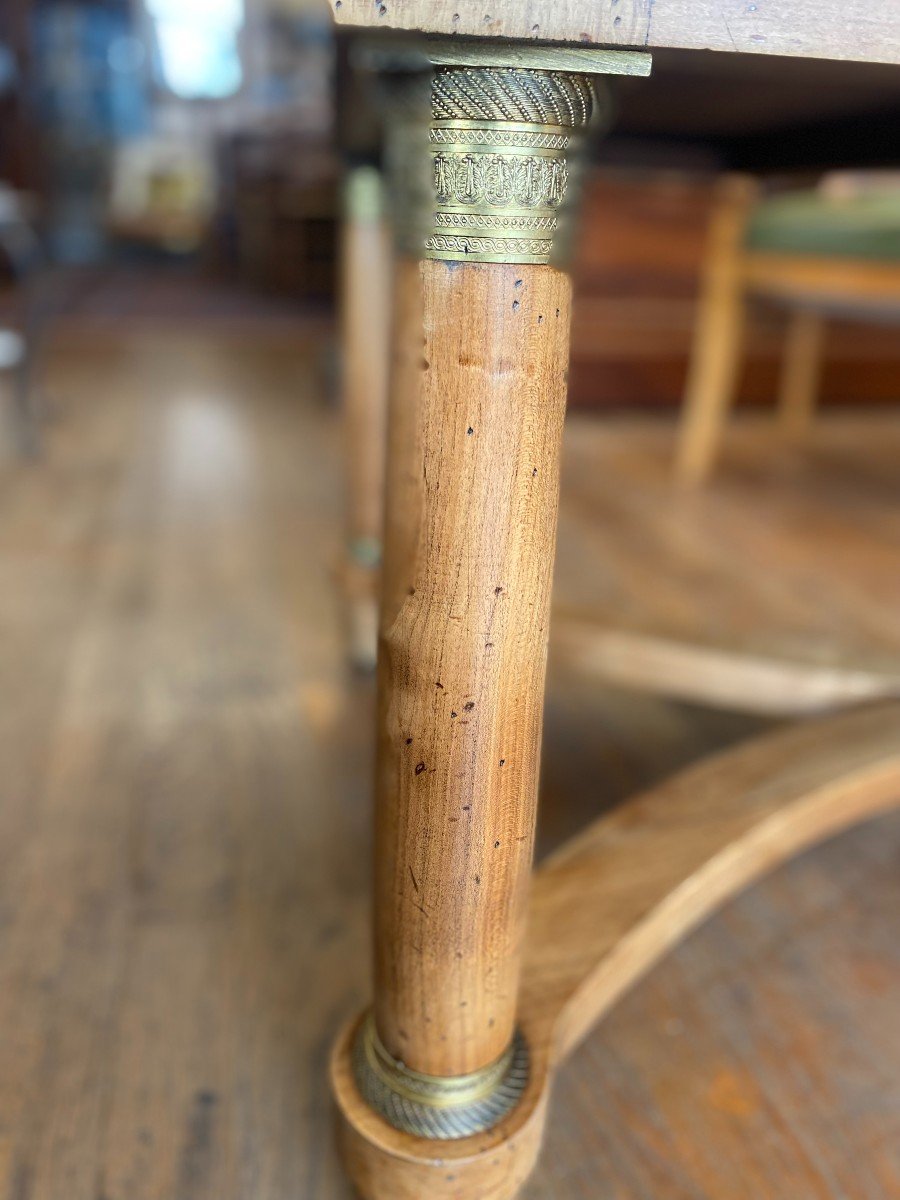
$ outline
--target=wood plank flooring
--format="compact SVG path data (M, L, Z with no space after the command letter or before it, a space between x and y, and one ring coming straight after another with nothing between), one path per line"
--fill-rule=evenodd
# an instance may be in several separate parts
M334 1029L367 997L368 788L372 684L345 671L332 570L339 556L339 482L336 420L320 396L321 336L257 339L148 328L129 334L94 331L59 341L48 368L55 408L43 460L0 468L0 1192L1 1200L350 1200L331 1146L325 1063ZM524 1200L806 1200L877 1200L900 1193L900 943L900 821L888 818L845 836L781 870L708 923L625 999L559 1077L544 1157ZM541 846L554 846L599 810L693 758L764 727L763 722L612 691L556 670L550 673Z
M730 423L719 468L708 487L681 491L672 486L672 432L665 420L601 421L581 412L571 414L563 483L565 520L560 525L557 605L628 633L756 656L766 661L870 672L875 677L900 678L900 414L894 407L865 419L844 409L818 419L810 446L792 448L779 438L772 413Z

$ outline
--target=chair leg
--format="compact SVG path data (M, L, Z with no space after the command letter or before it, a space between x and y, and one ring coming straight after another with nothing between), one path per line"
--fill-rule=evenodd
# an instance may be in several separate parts
M802 309L792 313L788 329L778 397L778 420L781 432L787 440L797 443L804 441L808 437L813 419L821 371L824 325L822 317L814 312Z
M704 484L712 471L719 449L727 416L733 401L741 349L744 316L742 298L737 281L727 280L720 283L712 294L704 300L698 322L690 372L679 426L676 459L676 481L689 486Z

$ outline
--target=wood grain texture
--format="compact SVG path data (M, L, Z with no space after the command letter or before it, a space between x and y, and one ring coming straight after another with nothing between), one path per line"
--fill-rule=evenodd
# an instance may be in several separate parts
M347 923L348 906L363 904L366 820L359 781L369 762L363 746L340 743L339 725L353 725L355 705L342 715L340 641L328 571L339 542L338 430L314 394L316 339L296 330L286 337L205 336L173 326L135 339L87 331L57 342L47 379L58 405L43 460L2 474L0 625L0 678L7 699L0 709L0 862L0 1128L0 1194L22 1200L153 1200L232 1196L278 1200L301 1191L336 1197L344 1186L336 1163L320 1155L330 1128L321 1096L334 1013L362 1003L363 983L337 965L366 959L363 922ZM309 751L334 744L334 772ZM319 1017L310 1020L310 978Z
M391 237L380 212L377 175L373 167L350 169L346 186L349 199L342 229L341 262L341 299L342 403L344 424L347 548L341 574L346 597L350 656L355 665L369 669L374 667L377 642L378 600L380 588L378 552L382 532L385 479L385 457L391 281Z
M621 1196L634 1200L733 1200L858 1197L882 1200L900 1189L900 1114L893 1058L900 1046L895 1012L900 951L890 917L900 903L896 831L900 831L900 813L864 824L800 856L727 905L613 1007L557 1074L542 1155L521 1200L585 1200ZM846 987L857 987L863 1004L851 1015ZM779 911L792 911L792 932L779 928ZM860 1074L851 1063L868 1063Z
M436 1200L464 1200L474 1193L501 1200L515 1196L535 1157L553 1072L591 1028L641 975L726 899L801 850L849 826L900 805L900 704L891 704L774 733L690 769L646 795L626 803L559 850L534 874L518 1016L531 1050L532 1074L522 1105L491 1133L440 1145L396 1132L367 1109L353 1087L348 1061L349 1037L339 1044L333 1061L332 1076L351 1176L366 1200L411 1199L425 1191Z
M761 54L773 54L900 63L900 13L892 0L764 0L750 6L741 0L528 0L524 3L490 3L486 0L386 0L376 5L369 0L329 0L335 20L341 25L414 30L437 34L560 41L627 47L678 47Z
M423 500L421 395L423 351L422 291L418 259L401 252L395 257L392 311L390 386L388 401L386 484L384 503L385 522L380 621L382 630L392 624L413 584L421 529Z
M900 424L895 414L824 413L799 453L784 444L770 416L738 418L729 433L721 471L705 490L673 489L670 472L675 430L666 420L606 419L571 412L565 444L564 481L551 651L566 668L695 701L772 714L807 713L900 693L900 576L896 569L900 547L896 514L900 500Z
M860 821L900 805L900 704L891 704L807 723L744 745L690 769L602 819L555 854L536 873L531 898L521 997L523 1024L537 1044L550 1044L549 1061L564 1057L634 980L724 900L804 848Z
M435 1075L466 1074L496 1061L512 1039L525 902L532 859L550 595L559 487L558 466L565 401L570 286L567 277L551 268L426 262L421 265L421 446L422 514L413 574L397 616L383 629L379 660L379 729L376 810L376 937L375 1012L379 1033L389 1052L415 1070Z
M29 1200L353 1200L332 1144L325 1074L334 1031L370 997L368 964L372 681L348 675L328 570L340 543L340 431L316 384L323 328L227 330L202 320L154 327L106 320L58 331L44 371L56 407L41 460L0 473L0 679L7 702L0 707L0 1196ZM522 1200L740 1200L894 1196L900 1182L897 1021L900 819L891 816L842 836L782 868L723 909L625 996L558 1072L543 1153ZM551 664L542 775L542 853L606 809L702 755L752 734L762 722L606 688ZM872 532L895 524L895 444L883 421L856 417L831 434L827 415L813 433L814 468L783 476L738 429L728 482L711 490L721 506L756 522L743 490L758 487L762 462L781 512L791 492L848 496L851 478ZM664 479L672 442L668 427L649 456L647 429L576 421L567 429L569 501L560 524L592 527L609 505L608 530L635 519L622 497ZM593 534L577 549L578 567L594 593L608 546ZM591 493L578 463L583 449L615 494ZM746 543L732 532L722 549L743 561ZM594 426L611 449L605 458L591 440ZM801 517L804 538L829 538ZM709 531L705 499L695 519Z

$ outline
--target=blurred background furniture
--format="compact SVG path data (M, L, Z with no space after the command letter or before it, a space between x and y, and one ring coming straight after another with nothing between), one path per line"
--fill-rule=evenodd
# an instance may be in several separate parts
M43 316L39 301L37 274L42 258L40 243L28 217L26 198L0 183L0 252L7 275L8 287L7 319L0 321L0 373L11 382L12 405L10 411L15 442L22 453L34 453L38 449L40 416L34 374Z
M344 172L343 223L341 246L341 399L343 424L346 540L339 571L344 602L350 663L359 670L372 671L376 663L385 478L385 451L391 317L390 305L392 264L391 241L386 219L381 173L373 163L346 163Z
M685 485L703 483L713 468L740 371L746 306L753 295L775 299L789 314L777 404L782 434L796 442L807 433L816 401L827 318L833 316L878 322L900 320L900 175L831 175L813 189L764 197L760 185L748 178L730 177L722 182L711 219L693 352L682 415L676 461L676 478Z

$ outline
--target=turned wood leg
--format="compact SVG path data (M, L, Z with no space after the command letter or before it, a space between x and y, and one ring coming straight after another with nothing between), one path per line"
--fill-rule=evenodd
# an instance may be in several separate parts
M395 298L402 317L395 335L389 450L385 586L379 664L375 861L375 993L373 1009L342 1038L333 1060L345 1158L358 1189L372 1199L512 1196L535 1161L543 1107L531 1085L535 1064L517 1022L518 988L532 858L569 338L570 282L548 262L567 179L566 151L592 110L592 87L584 74L440 66L431 86L430 156L433 181L425 255L401 260Z
M345 594L350 657L354 665L367 670L375 666L384 487L391 259L390 242L383 214L381 178L375 166L349 166L345 179L345 205L341 256L343 407L346 500L346 545L342 576Z
M728 412L734 398L742 345L744 321L744 287L741 275L743 237L749 209L756 192L751 182L739 177L726 181L711 222L688 377L679 426L675 466L676 481L686 485L699 485L707 479L714 464Z
M784 436L791 441L799 442L805 439L811 427L820 375L824 330L822 317L817 313L801 308L790 315L779 391L778 408L779 425Z
M583 75L523 69L517 60L510 69L437 70L433 86L431 134L435 197L423 261L406 261L396 296L406 333L397 336L386 554L390 581L381 623L376 814L374 1006L347 1026L333 1048L332 1076L344 1162L363 1200L511 1200L538 1154L552 1072L621 992L724 898L813 841L895 804L900 796L900 744L896 704L781 733L703 764L598 821L530 876L568 344L569 281L548 262L570 139L589 111L590 85Z
M415 1071L434 1076L461 1076L493 1067L513 1045L522 923L532 850L568 341L569 282L550 266L425 261L419 270L423 332L420 430L421 524L405 597L383 636L376 825L376 975L375 1028L387 1052Z

